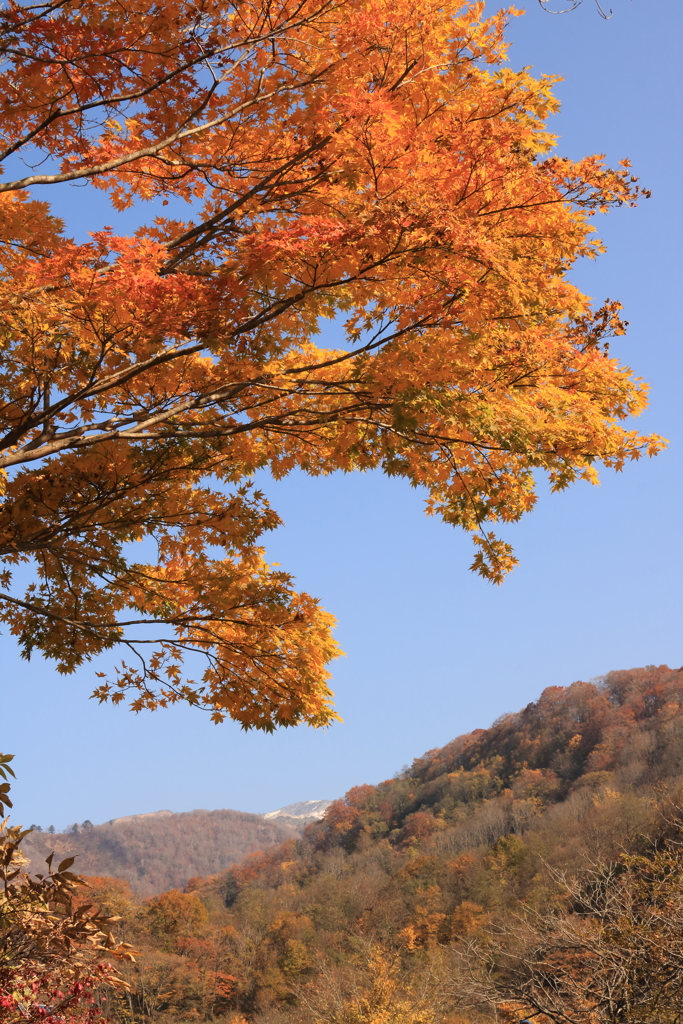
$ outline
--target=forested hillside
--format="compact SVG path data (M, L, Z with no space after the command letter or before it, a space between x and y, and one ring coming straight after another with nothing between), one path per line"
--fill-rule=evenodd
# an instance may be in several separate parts
M683 770L683 672L664 667L612 673L600 684L578 682L567 688L548 687L537 701L520 712L501 717L490 729L476 730L424 755L399 777L376 786L358 786L330 807L321 823L309 830L306 841L319 851L340 848L348 853L385 837L392 848L404 848L433 836L437 847L455 852L493 842L503 835L538 829L540 822L567 821L585 816L578 809L595 802L593 793L641 792L661 779L677 778ZM600 843L606 842L602 822ZM557 807L549 816L540 812Z
M196 811L184 813L160 812L121 818L96 826L75 826L72 832L52 834L34 831L25 840L22 848L34 872L43 871L45 858L54 851L58 860L68 856L76 856L76 869L83 874L112 876L125 880L136 895L144 897L160 893L169 888L182 887L194 876L209 875L222 871L249 854L298 836L305 822L287 816L264 820L264 816L228 810Z
M124 916L124 937L145 951L138 964L127 969L131 990L118 1007L123 1019L249 1018L266 1024L425 1024L496 1019L511 1022L544 1011L547 1020L597 1022L633 1019L604 997L615 977L603 978L597 965L624 973L627 956L640 958L635 974L646 992L627 992L642 1021L678 1021L683 999L674 958L683 956L683 874L679 798L683 775L683 670L650 668L610 673L603 681L547 688L536 703L422 756L393 780L354 788L298 839L251 856L228 871L141 903L121 884L98 878L92 882L105 907ZM649 986L658 978L674 1015L655 1009ZM562 1003L558 1017L547 1003L551 990Z

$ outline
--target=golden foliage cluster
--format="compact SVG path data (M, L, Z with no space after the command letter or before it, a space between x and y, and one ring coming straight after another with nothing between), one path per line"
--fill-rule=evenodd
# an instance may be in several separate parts
M249 479L261 468L279 477L297 468L313 474L380 468L426 490L428 510L476 535L475 571L498 583L515 564L513 552L486 524L516 521L534 505L536 476L545 474L554 490L659 450L663 442L621 423L645 408L647 387L608 353L607 339L625 330L614 300L596 310L566 276L576 260L602 251L589 220L594 212L633 202L642 194L627 164L610 170L600 156L573 161L556 156L545 121L557 108L552 81L505 65L504 27L513 10L483 18L483 4L426 0L179 0L158 6L135 0L66 0L54 5L7 4L0 15L4 60L0 73L4 141L0 162L36 161L37 172L0 181L0 469L4 471L0 521L0 616L28 656L38 650L66 673L101 652L123 644L128 661L96 690L97 699L119 702L130 692L134 710L184 701L256 728L332 721L327 664L338 654L330 616L281 569L267 563L260 538L280 520ZM105 190L119 210L150 199L189 204L190 220L159 216L129 238L101 229L76 245L39 197L41 186L80 182ZM338 348L321 345L320 327L333 320L343 334ZM22 592L18 569L29 563L36 581Z

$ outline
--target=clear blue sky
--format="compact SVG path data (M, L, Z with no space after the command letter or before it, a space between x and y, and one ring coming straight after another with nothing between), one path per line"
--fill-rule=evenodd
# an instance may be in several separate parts
M469 539L423 513L423 496L401 483L373 475L312 480L297 476L268 488L287 525L271 537L268 552L339 617L338 636L347 656L335 666L334 688L344 723L322 733L298 728L272 737L243 733L234 725L212 726L201 713L181 709L138 716L87 701L95 679L91 667L65 681L45 662L20 660L9 637L0 637L3 668L0 750L16 753L15 823L57 825L161 809L230 808L263 812L296 800L335 797L353 785L385 779L422 752L533 700L545 686L592 678L615 668L683 662L681 618L681 478L683 443L681 404L681 184L680 39L683 32L683 7L678 0L613 0L614 18L603 22L589 0L573 14L551 18L530 1L528 14L513 24L511 63L565 76L557 91L564 106L554 125L561 153L572 156L604 151L613 162L627 156L654 197L636 210L617 210L596 223L610 250L599 262L579 266L573 278L589 295L623 299L631 328L611 349L653 385L651 408L641 425L669 437L671 449L656 460L632 465L621 475L606 474L599 489L581 485L560 496L544 496L524 523L508 531L522 564L502 588L494 588L466 571L472 555ZM100 195L65 187L53 199L76 235L113 220Z

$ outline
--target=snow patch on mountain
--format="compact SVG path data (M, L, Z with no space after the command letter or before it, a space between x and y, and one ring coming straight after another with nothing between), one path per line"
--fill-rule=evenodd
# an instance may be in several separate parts
M323 817L326 810L331 804L332 800L309 800L291 804L263 815L264 819L271 819L285 817L300 819L309 818L319 819Z

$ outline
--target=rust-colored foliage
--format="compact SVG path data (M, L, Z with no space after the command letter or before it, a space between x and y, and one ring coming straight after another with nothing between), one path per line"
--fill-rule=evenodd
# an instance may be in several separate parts
M0 1023L7 1024L23 1021L34 1024L42 1020L92 1022L100 1015L92 999L95 991L125 988L126 984L112 963L133 960L133 947L115 939L112 929L119 917L103 911L81 895L88 886L84 880L70 871L74 858L66 858L53 870L53 853L47 859L47 872L30 876L26 871L20 845L29 831L8 824L8 818L0 821ZM0 778L6 780L14 774L10 764L13 755L0 755ZM2 803L11 807L6 783Z
M184 700L255 728L332 720L327 664L337 655L332 618L265 559L260 537L280 521L249 477L263 466L279 477L298 467L313 475L378 467L427 490L429 511L473 532L478 547L472 568L497 583L514 564L514 555L486 524L518 520L535 503L534 473L544 473L555 490L661 448L662 440L619 425L646 405L646 387L608 354L606 339L625 330L615 301L596 311L566 276L576 259L602 251L589 223L593 212L635 202L640 192L626 164L613 171L597 156L574 162L554 156L545 119L557 109L550 81L504 67L506 11L484 20L483 4L421 0L179 0L155 6L133 0L74 0L26 7L9 1L2 12L3 161L10 161L0 185L2 350L0 358L0 469L4 470L0 525L0 615L27 655L39 650L66 673L105 649L124 644L139 656L95 690L99 700L122 701L129 691L136 711ZM87 245L73 244L39 198L41 185L79 181L105 190L119 209L153 198L189 201L191 221L159 217L129 238L98 230ZM317 343L321 323L335 319L344 337L334 350ZM36 583L23 593L14 578L23 562L36 567ZM36 162L37 172L16 177L18 158Z
M683 987L678 966L683 955L683 871L681 822L672 811L683 786L683 671L652 667L611 674L599 683L550 688L524 711L428 754L389 782L354 788L300 839L251 856L227 872L142 903L128 911L124 934L145 954L137 964L122 967L132 990L116 1002L116 1020L178 1024L191 1020L251 1021L255 1024L501 1024L531 1019L543 1024L679 1024L683 1017ZM113 885L101 879L98 893Z

